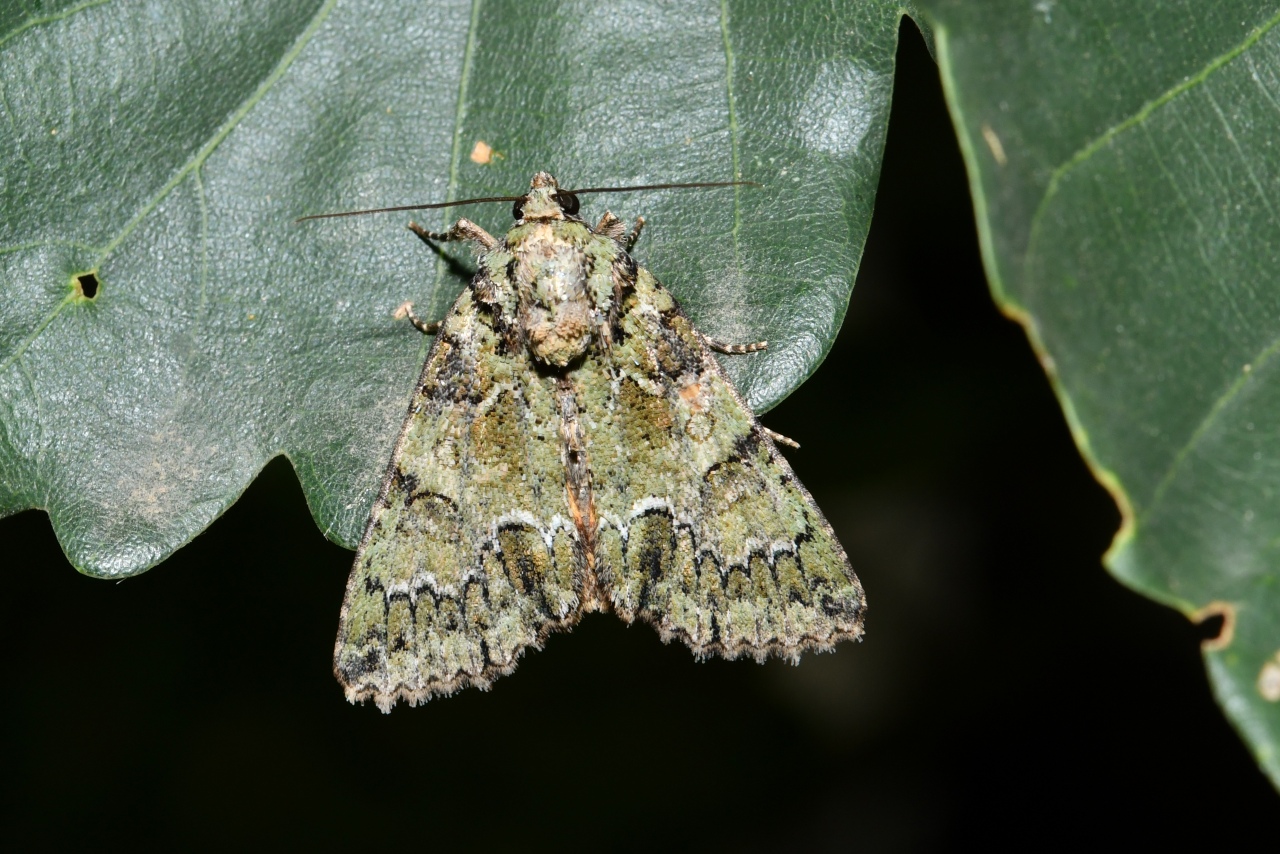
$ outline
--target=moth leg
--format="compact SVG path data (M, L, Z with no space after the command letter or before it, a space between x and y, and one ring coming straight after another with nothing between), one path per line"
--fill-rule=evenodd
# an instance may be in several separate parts
M774 442L788 446L796 449L800 449L800 444L794 440L786 436L761 425L760 429L771 438Z
M408 318L412 325L425 335L434 335L438 333L441 325L440 321L424 322L412 311L412 303L408 300L399 306L393 314L394 319Z
M637 241L645 224L644 217L637 217L633 228L623 241L624 249L629 253Z
M621 242L625 231L625 225L611 211L606 211L600 219L594 229L596 233L614 240Z
M703 335L703 340L709 348L718 352L731 355L740 355L766 350L768 345L768 341L763 341L746 344L729 344Z
M499 241L494 237L474 223L464 218L457 221L446 232L432 232L425 229L414 222L410 222L407 227L421 239L425 242L440 241L447 242L452 241L467 240L476 242L486 249L494 249L499 245Z

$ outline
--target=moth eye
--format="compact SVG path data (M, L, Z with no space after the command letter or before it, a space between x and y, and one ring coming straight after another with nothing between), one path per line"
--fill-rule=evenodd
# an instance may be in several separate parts
M576 195L566 191L556 191L554 197L564 213L570 215L576 215L579 210L579 201Z
M517 220L522 219L523 215L523 206L526 200L526 197L521 197L514 202L512 211L513 217Z

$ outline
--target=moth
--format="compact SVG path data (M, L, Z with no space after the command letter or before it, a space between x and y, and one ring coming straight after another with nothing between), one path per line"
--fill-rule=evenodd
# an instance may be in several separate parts
M501 240L464 218L440 234L409 224L425 242L467 240L479 247L478 272L440 323L423 323L406 302L399 313L434 338L356 556L343 603L333 666L350 702L372 699L385 713L401 698L412 705L471 686L485 689L552 633L569 629L587 612L612 610L625 621L649 621L667 642L678 638L699 657L780 656L796 662L802 652L861 637L866 604L862 588L831 528L774 444L781 438L761 425L711 353L749 353L765 345L725 345L700 334L668 291L629 254L645 222L639 217L631 231L609 211L593 226L579 216L579 194L607 189L565 190L547 172L537 172L524 196L467 201L512 201L515 223Z

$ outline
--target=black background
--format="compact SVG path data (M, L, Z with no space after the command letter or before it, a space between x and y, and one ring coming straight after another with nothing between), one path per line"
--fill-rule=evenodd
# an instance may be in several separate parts
M65 562L43 513L31 511L0 521L5 586L0 632L6 654L2 748L4 838L26 846L275 844L472 847L895 851L1136 844L1216 847L1229 840L1274 838L1276 796L1212 701L1197 649L1203 629L1121 587L1099 565L1119 517L1082 462L1021 329L993 309L980 265L967 186L933 65L916 30L907 22L875 220L846 323L831 355L813 379L763 420L804 445L787 454L840 535L870 596L867 639L801 663L695 662L683 646L663 646L651 629L598 614L531 655L490 693L471 691L389 715L346 704L329 670L338 611L352 554L320 536L287 462L276 459L225 517L161 567L121 584L83 578Z

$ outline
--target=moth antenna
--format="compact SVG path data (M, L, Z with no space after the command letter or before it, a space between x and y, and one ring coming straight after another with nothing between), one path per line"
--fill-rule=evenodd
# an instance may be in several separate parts
M295 224L305 221L321 219L349 217L382 213L439 209L469 204L504 202L517 202L525 196L507 196L505 197L485 197L430 204L408 205L308 215L295 219ZM731 181L727 182L702 182L653 184L616 187L600 187L566 190L561 191L572 195L609 192L622 192L667 189L712 188L739 186L763 186L757 182L749 181Z
M568 190L562 191L577 195L591 193L636 191L666 189L709 188L740 186L748 186L761 187L761 183L750 181L730 181L726 182L708 182L674 183L640 185L617 187L598 187Z
M508 197L488 197L467 199L449 202L415 205L409 205L318 214L299 217L293 222L298 223L309 220L357 216L370 214L437 209L476 203L505 202L511 202L518 201L523 196L510 196Z

